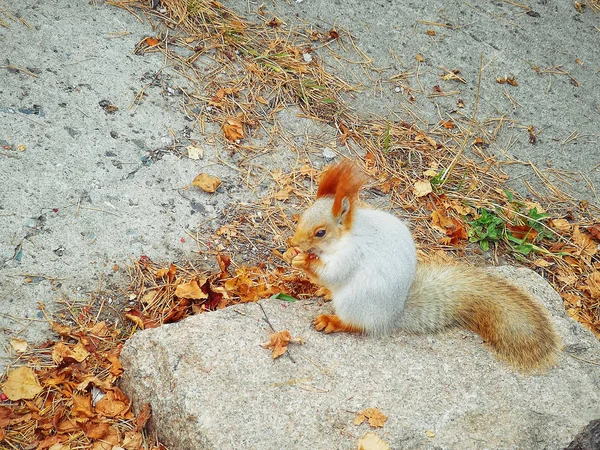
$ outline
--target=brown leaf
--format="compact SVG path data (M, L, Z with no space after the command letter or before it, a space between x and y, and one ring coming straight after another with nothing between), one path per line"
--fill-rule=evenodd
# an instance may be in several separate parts
M91 393L86 393L85 395L81 395L73 394L72 396L73 406L71 410L71 414L75 419L79 421L83 419L91 418L95 416L94 412L92 410Z
M525 225L516 226L516 225L507 224L506 227L515 238L520 239L526 239L529 241L533 241L537 237L538 233L536 230L529 226Z
M108 391L104 397L96 403L95 409L97 413L106 417L117 418L127 418L126 416L130 409L131 403L128 397L117 387L116 387L109 391Z
M109 434L110 428L109 423L105 421L87 421L80 424L81 428L85 434L89 439L102 439Z
M195 177L191 184L192 186L196 186L209 193L214 193L222 183L220 179L217 177L212 176L205 173L202 173Z
M141 329L147 329L159 327L160 323L157 319L153 319L135 307L134 309L129 310L125 313L125 317L127 318L137 325Z
M71 331L72 331L71 328L65 325L60 324L56 322L51 322L51 326L54 332L55 332L61 336L62 336L66 337L70 335Z
M230 141L235 142L241 140L244 136L243 125L241 121L237 119L229 118L224 120L223 129L226 138Z
M354 420L354 425L358 425L362 424L366 420L368 420L370 426L373 428L383 427L384 424L387 418L383 413L376 408L368 408L360 412L359 412Z
M81 362L86 359L89 355L89 353L81 343L76 344L73 348L71 348L63 342L59 342L53 347L52 354L52 358L54 362L58 364L65 363L67 364L75 362Z
M188 282L180 284L176 287L175 294L178 298L199 299L204 299L208 298L208 294L205 292L203 292L198 283L199 282L194 279Z
M228 276L228 272L227 271L231 263L231 260L229 256L220 253L216 256L220 269L220 275L223 276Z
M594 225L588 228L588 232L597 240L600 241L600 224L594 224Z
M111 363L110 372L113 376L118 377L122 375L123 371L124 371L119 359L118 356L111 354L107 354L106 357L110 362Z
M446 120L446 121L442 123L443 127L447 129L453 129L455 128L455 124L450 120Z
M151 406L149 403L145 403L142 408L140 412L135 420L135 430L138 431L142 431L142 430L146 425L151 416Z
M301 338L292 339L291 334L288 330L282 330L282 331L271 334L269 341L260 345L264 348L272 349L272 358L275 359L283 355L287 350L287 345L291 342L302 344L303 342Z
M24 399L32 399L38 395L43 389L39 382L35 373L30 367L19 367L9 372L6 382L1 385L4 393L10 400L14 401Z
M575 225L573 233L573 240L578 246L582 256L590 257L596 255L598 248L597 244L587 232L581 231L578 225Z
M47 437L37 444L36 450L54 449L59 448L64 448L62 442L67 440L69 437L62 435L52 435ZM55 446L59 445L59 447Z
M143 441L141 433L136 431L131 430L126 432L123 438L122 447L128 450L138 450L142 448L142 443Z

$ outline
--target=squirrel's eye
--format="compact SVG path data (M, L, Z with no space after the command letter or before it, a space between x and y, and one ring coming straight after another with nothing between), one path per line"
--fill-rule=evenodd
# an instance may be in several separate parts
M320 238L325 236L326 232L326 230L325 229L321 229L315 232L315 236Z

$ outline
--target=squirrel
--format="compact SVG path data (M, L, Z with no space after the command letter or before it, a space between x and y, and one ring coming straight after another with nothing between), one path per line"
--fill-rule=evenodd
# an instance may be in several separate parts
M312 323L318 332L348 332L381 335L400 329L413 333L437 332L452 327L462 327L479 334L489 345L497 356L520 372L545 370L555 363L560 341L544 307L523 290L482 269L458 265L441 265L418 263L414 240L406 224L391 213L357 206L360 189L368 179L353 162L345 161L325 171L319 184L315 202L301 214L287 256L293 267L303 270L312 281L330 290L335 315L321 314Z

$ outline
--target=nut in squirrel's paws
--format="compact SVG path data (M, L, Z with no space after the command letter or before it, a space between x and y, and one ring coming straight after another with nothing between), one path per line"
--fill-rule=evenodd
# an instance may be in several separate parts
M355 332L359 333L362 332L362 329L342 321L338 316L334 315L329 315L323 314L316 317L313 322L313 325L317 331L323 331L324 333L341 332Z
M307 269L314 261L318 260L318 256L314 255L315 254L309 253L301 252L293 258L291 263L293 267L300 269Z
M292 265L292 262L295 257L301 253L301 250L296 247L291 247L286 250L286 252L282 255L284 260L289 264Z

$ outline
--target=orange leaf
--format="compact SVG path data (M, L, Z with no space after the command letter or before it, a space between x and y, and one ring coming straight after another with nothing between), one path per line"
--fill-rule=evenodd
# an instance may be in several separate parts
M207 293L203 292L196 280L192 280L186 283L180 284L176 287L175 295L180 298L197 299L204 299L208 298Z
M113 417L126 418L127 413L131 405L129 398L117 387L112 390L108 391L104 397L96 403L95 408L96 412L106 417Z
M157 45L158 45L159 41L157 38L151 37L147 37L144 41L149 47L153 47Z
M224 120L223 129L225 136L229 141L236 142L244 137L243 126L242 122L237 119L229 118Z
M199 187L206 192L210 193L214 193L221 184L221 180L217 177L212 176L205 173L201 173L192 181L191 185Z
M144 329L155 328L159 326L160 324L156 319L152 319L148 316L137 309L133 309L125 312L125 317L135 323L140 329Z
M145 403L142 408L140 412L135 420L135 430L137 431L141 431L145 426L151 416L151 406L149 403Z
M73 406L71 412L73 418L78 419L87 418L91 418L95 416L94 411L93 413L92 408L91 395L88 393L83 395L72 394Z
M89 355L89 353L81 343L76 344L72 349L63 342L58 342L54 347L52 351L52 358L54 362L58 364L65 363L71 363L75 361L80 362L86 359Z
M84 422L80 425L82 430L89 439L102 439L109 434L109 424L106 422L88 421Z
M292 339L291 334L288 330L282 330L282 331L271 334L270 341L260 345L264 348L272 349L272 358L275 359L283 355L287 350L287 345L291 342L302 344L303 342L301 338Z
M370 426L373 428L383 427L384 423L386 422L387 418L383 413L376 408L368 408L360 412L359 412L354 420L354 425L358 425L362 424L366 420L368 420Z

